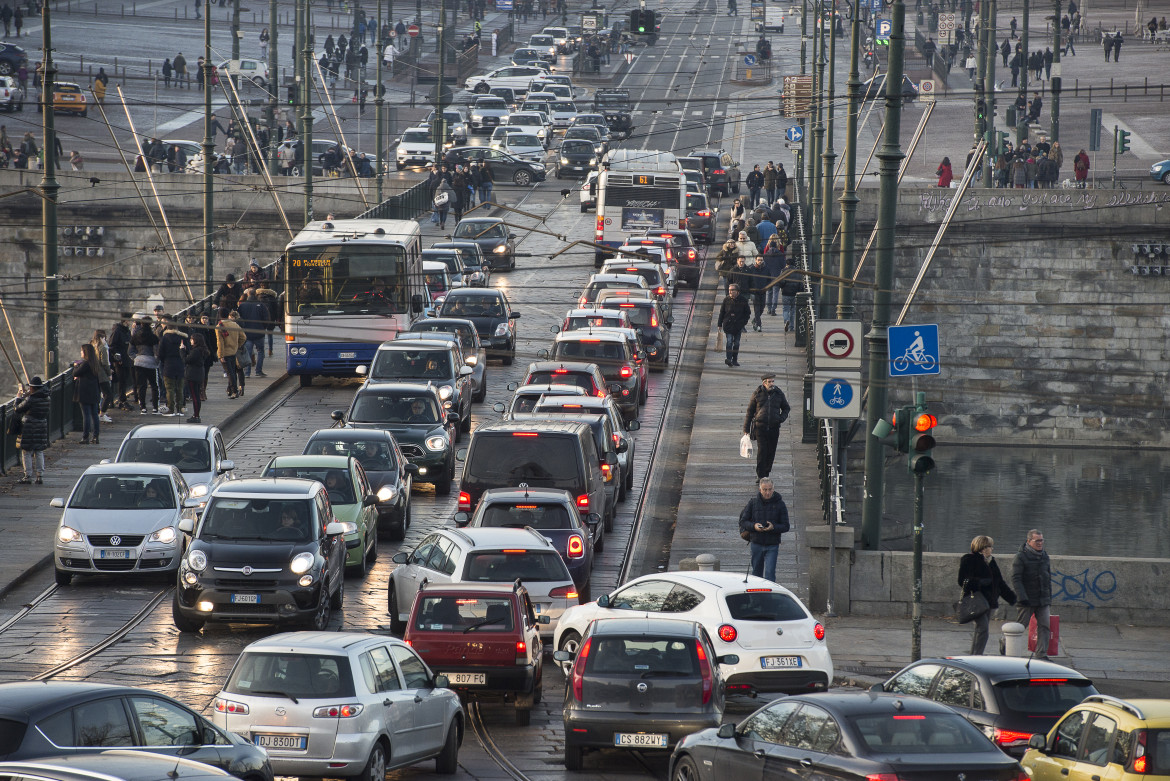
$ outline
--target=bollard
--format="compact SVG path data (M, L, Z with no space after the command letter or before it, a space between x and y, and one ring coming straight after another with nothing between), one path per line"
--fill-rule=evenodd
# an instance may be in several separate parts
M1018 657L1023 657L1028 655L1027 644L1027 636L1025 632L1025 628L1022 624L1015 622L1005 622L1002 626L1001 630L1004 638L1004 655Z
M679 571L697 571L698 567L695 558L684 558L679 561Z
M703 553L698 555L695 559L697 567L699 571L720 571L720 563L718 558L712 554Z

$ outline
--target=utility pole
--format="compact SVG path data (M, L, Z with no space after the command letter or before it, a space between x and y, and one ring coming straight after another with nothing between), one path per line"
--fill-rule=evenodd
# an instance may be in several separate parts
M282 85L278 81L278 49L279 41L277 19L278 9L277 0L269 0L269 32L268 65L269 77L266 84L269 95L268 105L265 111L265 119L269 133L269 170L271 175L276 176L279 172L279 164L276 152L278 145L275 141L277 125L277 104L279 92Z
M377 31L375 35L375 46L377 59L376 68L375 106L376 112L376 188L377 200L379 204L383 202L384 172L384 117L383 57L381 32L383 23L381 0L378 0L377 17Z
M854 0L851 28L851 40L850 69L847 86L848 105L846 123L845 178L844 190L840 199L841 215L841 236L839 274L843 279L851 279L855 268L855 216L859 198L856 193L857 117L860 107L860 82L858 65L860 44L860 0ZM842 284L838 289L837 318L843 320L853 318L852 289L849 285Z
M1021 50L1019 93L1025 95L1025 118L1026 116L1028 77L1029 73L1028 66L1029 42L1030 0L1023 0L1023 8L1022 12L1023 20L1020 46ZM1024 117L1017 116L1016 135L1016 149L1018 149L1023 140L1027 137L1027 123Z
M313 220L313 158L312 135L313 119L311 106L313 62L314 58L313 53L311 28L310 0L302 0L302 17L301 36L302 53L301 110L300 119L302 127L303 164L305 183L303 218L306 225Z
M232 37L232 59L237 61L241 58L240 49L240 22L241 0L233 0L231 29Z
M445 139L445 127L446 123L444 114L445 104L444 98L445 52L446 7L445 0L440 0L439 11L439 24L437 30L437 36L439 48L439 59L434 106L434 118L432 124L432 131L435 147L435 160L439 163L443 158L443 143Z
M44 290L44 348L43 361L45 381L57 375L59 368L59 317L57 201L60 188L55 178L56 160L56 141L53 94L57 70L52 58L50 3L44 3L42 11L43 37L42 103L43 139L42 149L44 165L41 185L43 225L42 229Z
M982 159L982 181L986 187L993 187L992 175L993 141L995 137L995 71L998 52L996 41L997 0L990 0L984 3L988 8L989 23L987 33L988 39L987 57L984 90L986 132L984 136L986 143L986 149Z
M884 493L884 455L882 443L873 432L887 405L889 360L888 332L894 264L894 238L897 214L898 174L904 155L900 147L901 90L904 68L905 30L905 7L902 0L895 0L891 7L891 31L886 86L886 108L882 146L878 153L880 182L875 264L875 290L871 329L865 338L869 348L868 395L866 418L865 474L863 489L862 548L872 550L880 549Z
M820 269L819 244L816 240L820 230L821 168L821 153L824 131L822 123L822 113L824 78L823 50L824 46L822 22L823 10L823 0L817 0L815 6L816 18L813 24L814 37L812 71L814 82L813 87L812 122L812 147L808 154L809 206L809 231L808 254L811 269Z
M980 2L980 15L979 30L977 38L977 72L974 93L975 98L974 139L976 143L984 137L987 129L985 121L986 110L985 87L985 81L988 63L988 57L995 57L988 49L987 37L988 33L988 3Z
M203 223L203 252L204 296L211 296L214 289L214 148L213 123L211 105L211 70L213 66L211 56L211 0L204 0L204 57L203 72L204 138L202 143L204 204Z
M1051 120L1050 141L1055 142L1059 141L1060 121L1060 97L1062 89L1061 68L1061 0L1054 0L1053 26L1054 30L1053 49L1053 60L1051 70Z
M836 41L836 13L835 8L830 12L829 49L827 92L827 99L825 105L827 132L822 165L823 183L821 188L822 196L822 214L820 224L821 263L820 270L822 274L831 275L832 258L831 253L833 218L833 189L834 167L836 156L833 144L834 126L834 117ZM818 305L818 317L830 318L834 297L834 288L827 278L822 277Z

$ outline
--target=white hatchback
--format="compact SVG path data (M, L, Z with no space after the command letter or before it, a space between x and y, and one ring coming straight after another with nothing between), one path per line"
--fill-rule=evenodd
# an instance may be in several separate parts
M514 132L506 134L502 142L493 142L493 147L523 160L538 163L543 163L545 155L545 148L540 139L535 134Z
M782 692L791 694L825 690L833 680L833 664L825 639L825 628L787 588L766 579L729 572L667 572L643 576L594 601L567 610L561 617L555 632L554 648L576 653L580 639L592 620L613 617L663 617L691 620L702 624L711 636L718 656L738 655L739 663L720 665L728 693Z

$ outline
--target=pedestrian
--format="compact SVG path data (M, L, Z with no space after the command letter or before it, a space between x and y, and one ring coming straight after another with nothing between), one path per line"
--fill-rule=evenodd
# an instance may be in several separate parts
M186 342L186 336L170 318L165 318L166 327L160 337L159 346L159 359L168 410L167 416L183 416L184 398L185 362L183 353Z
M170 58L166 58L162 66L162 73L164 81L164 87L170 88L173 73L175 72L172 64Z
M1028 530L1026 541L1021 547L1013 562L1012 583L1016 597L1017 621L1026 627L1033 616L1037 626L1037 640L1033 657L1047 661L1050 642L1051 571L1049 556L1044 548L1044 535L1039 529Z
M1017 35L1018 23L1016 17L1012 16L1010 23L1011 39L1016 39Z
M172 66L174 70L175 82L176 87L184 84L189 90L190 86L190 82L187 70L187 61L180 51L174 58L172 62Z
M207 400L207 385L212 367L219 364L217 331L211 314L205 313L200 316L199 327L205 338L205 343L208 353L204 361L204 372L201 387L200 398L203 402Z
M1158 30L1158 22L1156 17L1152 17L1146 26L1150 36L1150 41L1152 44L1156 42L1156 34Z
M193 415L187 419L187 423L201 423L200 415L202 398L204 394L205 366L208 356L208 352L204 332L196 331L189 336L189 345L184 345L183 353L184 369L184 378L186 382L187 392L192 404Z
M1043 55L1043 63L1045 74L1045 79L1050 80L1051 78L1051 69L1054 56L1051 47L1047 47Z
M1103 36L1102 40L1102 44L1104 52L1105 61L1107 64L1110 60L1110 54L1113 48L1114 39L1109 36Z
M70 154L69 161L71 166L71 170L76 171L82 171L84 168L84 161L82 156L78 150L72 150Z
M267 57L267 51L270 39L270 34L268 28L266 27L262 29L259 35L260 53L260 59L264 61Z
M1033 98L1029 105L1028 114L1028 118L1029 122L1038 122L1040 116L1042 111L1042 107L1043 103L1039 91L1033 93Z
M932 37L928 37L928 41L922 45L922 52L927 62L927 66L933 70L934 66L934 57L937 51L937 44L934 42Z
M974 54L967 55L965 62L965 68L968 70L969 78L974 82L977 64ZM1013 69L1014 73L1018 73L1018 68Z
M1123 43L1124 43L1122 34L1119 30L1113 40L1113 48L1114 62L1116 63L1120 61L1120 54Z
M937 186L943 188L949 188L953 179L953 175L952 166L949 157L944 157L940 165L936 171L938 178Z
M970 552L961 556L958 573L958 584L961 588L964 597L970 594L982 594L987 603L989 610L974 618L972 641L970 651L970 655L983 655L989 635L989 623L991 615L998 607L998 598L1003 597L1006 602L1014 605L1017 601L1016 594L1008 585L1004 579L993 556L994 540L985 534L974 537L970 545Z
M239 305L240 325L245 334L245 349L244 376L251 377L253 368L257 377L266 377L263 371L264 357L264 340L266 332L266 326L270 319L270 312L268 306L259 300L255 289L245 290L244 298Z
M295 151L293 143L284 143L278 148L277 155L282 175L286 177L290 176L295 158Z
M467 204L468 183L467 178L462 165L458 163L455 167L455 172L451 179L450 186L453 191L451 197L452 202L451 207L457 222L461 220Z
M786 267L785 247L779 235L774 232L768 239L764 248L763 259L767 281L767 288L765 294L765 305L769 316L776 316L776 310L779 302L781 286L776 280Z
M21 37L22 33L21 31L23 26L23 13L19 5L16 6L14 13L13 21L16 32L16 37Z
M767 204L771 204L776 200L777 194L777 186L778 172L774 165L773 161L768 160L763 173L763 185Z
M158 338L154 332L151 318L147 315L140 313L135 316L135 325L130 340L135 382L135 392L140 414L147 414L147 388L150 387L150 402L152 414L159 414L159 387L157 379L158 360L157 355Z
M741 201L737 196L734 200L732 205L729 210L729 225L734 225L735 222L742 220L745 215L745 207ZM735 239L738 231L734 231L729 234L733 242Z
M738 249L735 241L729 238L723 245L717 254L715 260L715 265L718 276L724 287L724 293L726 296L731 274L735 269L738 256Z
M1011 46L1007 39L1005 39L1000 50L1002 57L1004 67L1008 67L1009 58L1011 55Z
M494 181L494 176L492 172L490 162L485 159L479 164L478 179L479 197L481 205L490 203L491 199Z
M793 274L784 279L779 285L781 292L782 312L784 320L785 332L796 331L795 313L796 309L796 297L800 290L799 275Z
M83 417L83 436L80 444L99 444L100 424L99 418L101 398L100 375L100 365L93 344L83 343L80 347L80 359L72 363L72 375L74 382L74 401L79 404Z
M11 34L11 25L13 14L11 7L6 2L2 5L0 5L0 23L2 23L4 27L4 36L8 38Z
M216 328L217 350L224 372L228 380L227 394L229 399L234 399L243 394L243 379L236 356L246 339L245 334L236 321L238 314L235 310L228 310L222 307L219 312L219 321Z
M725 335L725 364L730 367L739 366L738 357L741 337L751 317L750 307L746 299L740 296L740 286L733 282L728 287L728 294L722 302L719 314L717 326L722 329Z
M89 342L94 348L98 364L98 377L101 399L99 410L99 417L101 422L110 423L114 422L105 414L113 403L112 390L112 370L109 350L105 330L97 329Z
M457 197L453 190L451 185L446 178L440 178L437 183L434 189L433 204L434 210L440 229L445 229L445 225L449 211L452 205L452 200Z
M230 273L226 275L225 280L217 290L213 298L213 304L219 308L226 308L229 312L235 308L243 294L243 288L242 283L238 282L234 274Z
M737 252L738 257L743 259L745 264L750 260L753 260L758 253L758 247L750 238L746 230L741 230L738 234L738 238L736 242ZM748 291L744 290L745 296Z
M20 449L24 475L18 482L24 484L32 484L34 475L36 484L42 484L45 470L45 459L44 452L49 448L49 425L48 420L51 409L51 401L49 393L40 377L34 376L30 381L28 387L21 390L13 413L20 416L20 428L16 438L16 447Z
M1085 189L1086 185L1087 176L1090 168L1090 164L1089 157L1083 147L1078 153L1074 159L1074 175L1077 188Z
M777 200L782 199L787 197L787 192L788 176L782 163L777 165L776 184L776 188L777 198L772 201L773 204Z
M121 319L114 323L110 332L108 345L112 375L111 382L114 406L121 410L130 411L131 407L127 400L127 395L133 386L133 368L130 356L131 347L130 342L131 332L129 326L131 315L123 312Z
M1075 33L1070 33L1065 40L1066 47L1065 45L1064 53L1072 56L1076 56L1074 41Z
M765 477L759 481L758 492L747 502L739 517L740 534L749 542L752 575L776 582L776 563L783 533L791 530L787 507L779 493L775 491L773 481Z
M736 0L728 0L728 15L731 16L733 15L738 16L738 11L737 4Z
M759 166L757 163L745 179L745 185L749 191L749 195L748 208L754 208L759 201L761 190L764 184L764 178Z
M749 435L756 444L756 478L761 479L769 476L774 460L780 426L788 419L791 409L784 393L775 384L775 373L763 374L761 383L753 393L749 402L743 426L744 433Z
M762 316L765 306L765 297L770 279L762 255L756 255L748 269L746 276L750 287L747 291L750 295L753 312L752 321L753 330L758 332L762 331Z

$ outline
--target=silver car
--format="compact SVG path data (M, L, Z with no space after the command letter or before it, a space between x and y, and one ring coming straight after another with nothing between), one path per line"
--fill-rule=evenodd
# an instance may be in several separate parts
M54 562L56 583L67 586L75 574L172 573L178 568L186 539L177 526L181 519L195 519L199 500L190 498L188 486L179 470L173 465L149 463L145 464L98 464L85 469L68 499L54 497L49 506L63 509L54 540Z
M218 726L241 735L267 751L276 776L385 779L386 771L434 758L438 773L451 774L457 771L459 749L465 729L463 712L457 694L447 688L446 676L435 675L414 650L397 638L361 633L321 632L291 632L272 636L247 645L213 703L212 721Z
M226 448L221 430L217 426L193 424L147 424L137 426L128 433L120 446L113 463L156 463L176 466L182 474L192 497L204 499L220 484L233 478L234 463L226 457Z

